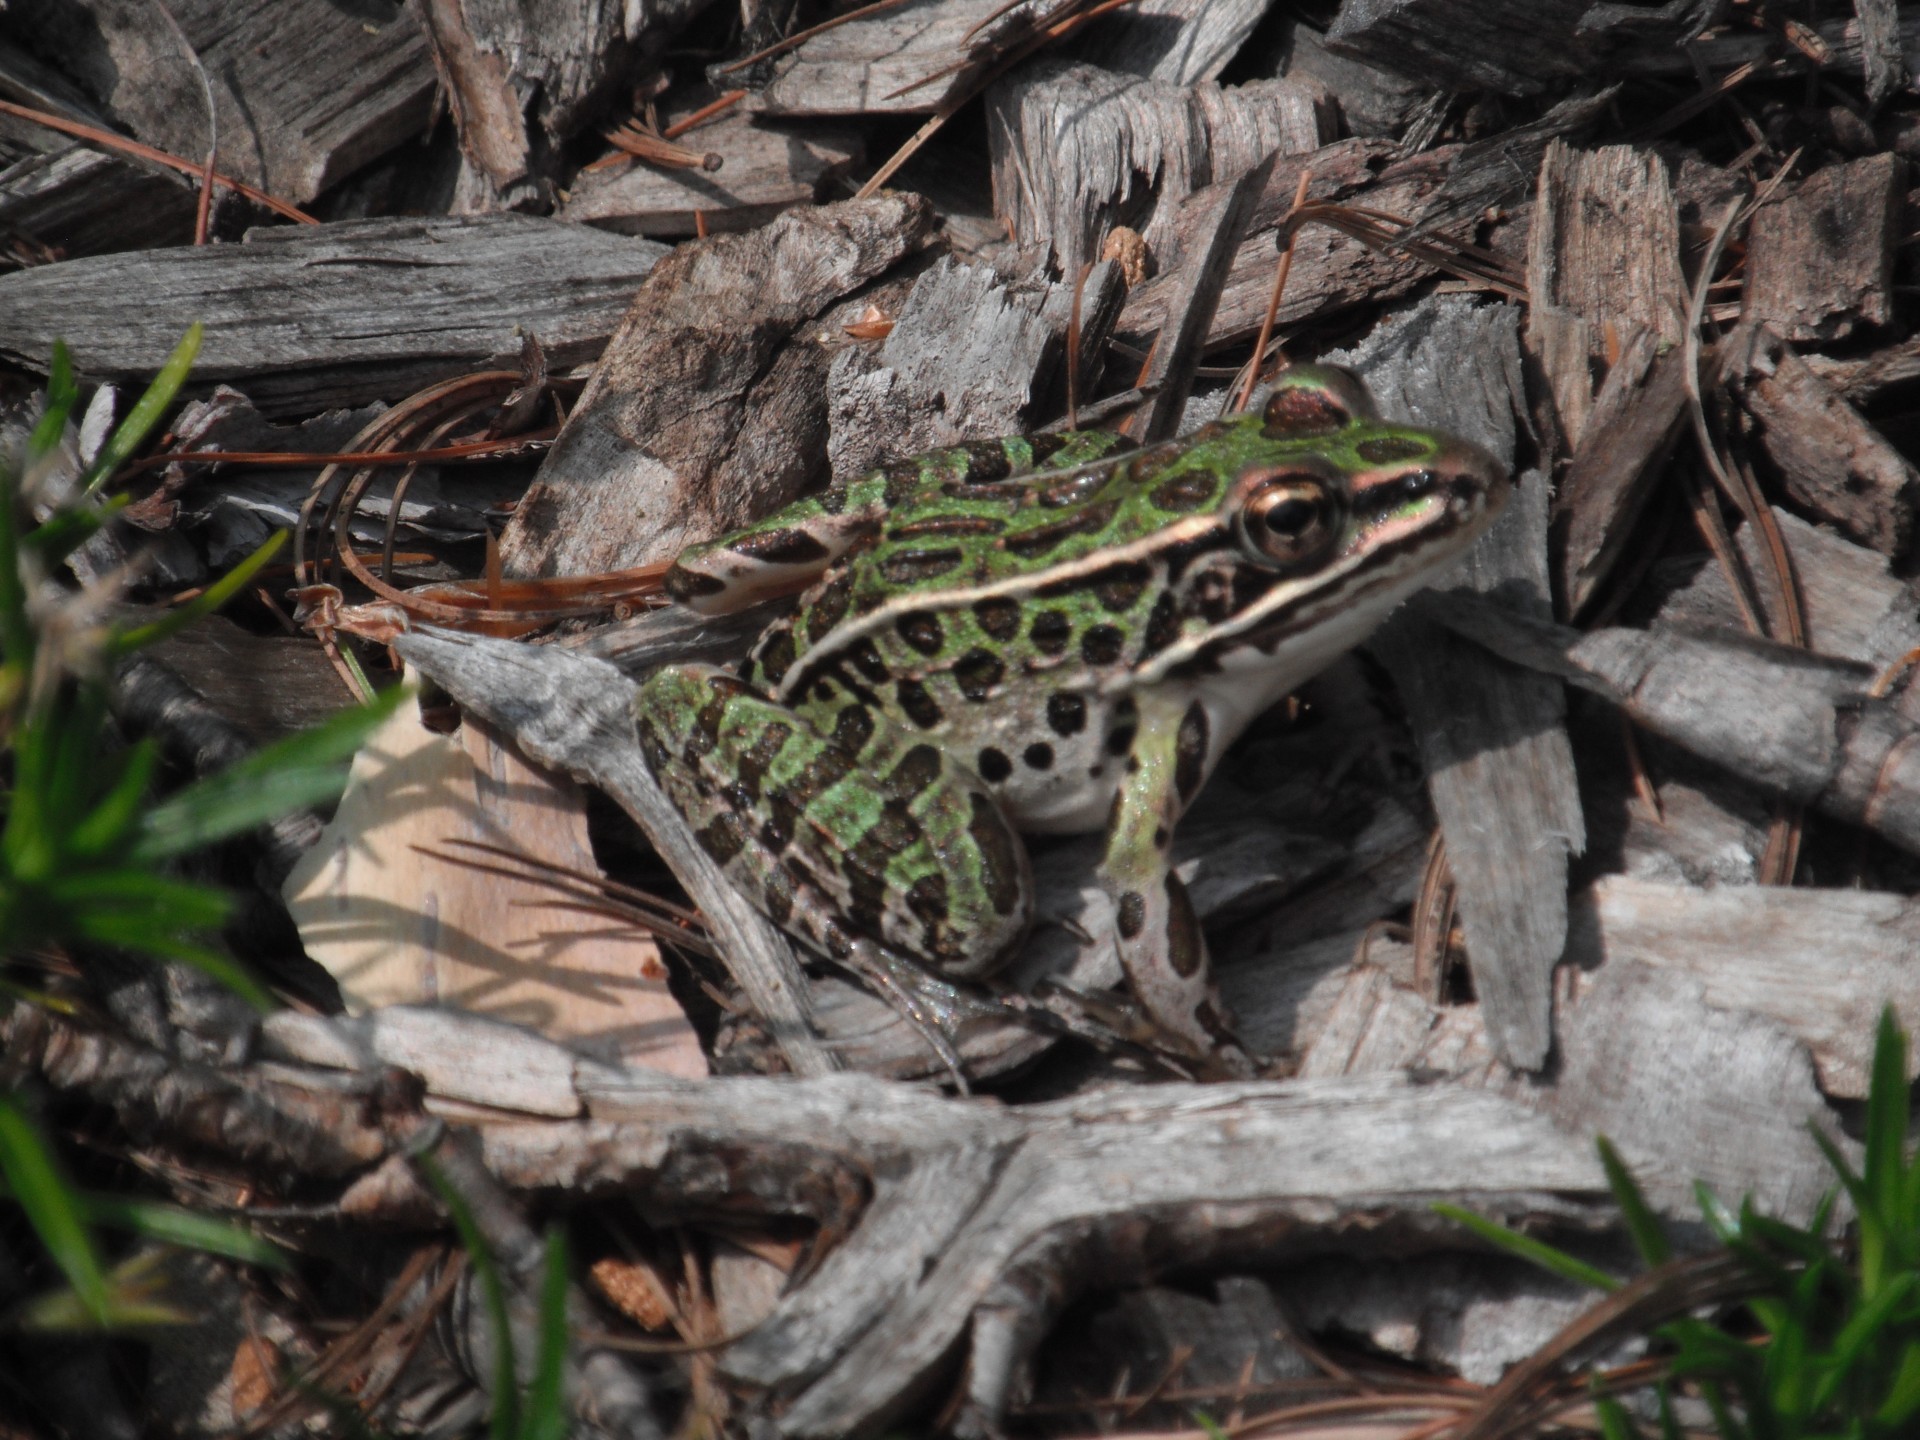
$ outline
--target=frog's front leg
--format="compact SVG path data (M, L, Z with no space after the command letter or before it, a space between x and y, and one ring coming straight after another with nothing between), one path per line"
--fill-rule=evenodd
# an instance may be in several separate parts
M707 665L667 666L647 679L633 704L641 752L671 800L693 827L698 842L764 914L820 952L845 962L861 941L876 942L947 977L965 979L987 974L1007 959L1030 922L1033 886L1026 850L983 782L918 736L831 679L816 680L800 709L780 704L727 672Z
M1211 1068L1236 1076L1252 1075L1255 1067L1230 1029L1230 1021L1211 978L1204 935L1185 887L1168 865L1173 828L1205 777L1210 736L1206 709L1200 700L1148 691L1137 694L1137 727L1108 823L1102 877L1115 903L1119 956L1135 997L1154 1021Z

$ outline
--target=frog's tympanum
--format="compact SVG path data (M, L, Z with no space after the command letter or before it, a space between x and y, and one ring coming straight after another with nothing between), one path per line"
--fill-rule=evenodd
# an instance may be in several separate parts
M646 760L705 848L765 914L808 946L841 959L874 944L950 980L986 976L1010 957L1031 920L1032 880L1022 833L1105 832L1102 878L1114 901L1119 953L1134 995L1177 1050L1247 1070L1214 990L1194 909L1167 861L1173 829L1225 750L1255 716L1370 633L1396 604L1440 574L1490 522L1510 488L1504 470L1474 446L1439 433L1380 422L1361 384L1340 370L1305 366L1283 374L1263 408L1213 421L1185 438L1141 449L1111 432L1061 433L965 445L885 467L682 555L665 580L672 599L712 614L806 587L795 614L769 627L738 671L670 665L645 682L634 707Z

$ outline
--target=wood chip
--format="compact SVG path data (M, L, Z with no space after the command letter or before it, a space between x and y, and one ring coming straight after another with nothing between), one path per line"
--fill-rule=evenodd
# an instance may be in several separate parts
M1178 85L1217 80L1270 8L1269 0L1135 0L1090 29L1073 48L1077 58L1100 67Z
M1335 136L1334 113L1321 86L1305 80L1258 81L1231 88L1206 83L1186 86L1121 74L1074 62L1047 58L1022 68L990 89L986 104L996 210L1009 218L1018 244L1049 243L1067 276L1096 255L1108 230L1122 221L1140 232L1160 269L1170 266L1181 202L1205 186L1233 182L1271 154L1294 155L1315 150Z
M1920 499L1920 471L1811 369L1777 334L1759 326L1727 341L1725 368L1740 403L1756 423L1758 437L1793 500L1849 536L1890 556L1903 556L1912 541L1915 506Z
M230 380L270 414L305 413L402 396L469 369L517 365L523 332L536 334L556 368L593 358L606 345L634 288L665 250L650 242L525 216L498 215L468 220L366 220L317 226L254 229L240 245L178 248L84 258L0 276L0 310L7 314L0 356L44 372L55 338L68 338L78 371L96 379L146 382L196 320L206 331L193 374L196 386Z
M814 336L789 339L836 302L926 243L933 212L918 196L895 195L784 214L760 231L693 242L676 249L641 286L598 368L500 542L501 559L511 573L529 576L591 574L673 557L684 547L747 522L792 499L825 471L827 416L824 383L830 355Z
M756 228L786 209L816 203L830 184L865 158L861 132L847 127L780 124L734 111L689 135L686 142L724 157L718 172L650 165L643 161L581 172L557 213L561 218L627 234L680 237L695 235L701 225L713 233Z
M1866 1097L1878 1018L1889 1004L1910 1034L1920 1022L1920 980L1911 961L1920 937L1920 907L1904 896L1855 890L1772 887L1698 889L1612 875L1581 900L1572 953L1582 964L1643 965L1690 978L1714 1009L1766 1017L1808 1047L1826 1093L1854 1100ZM1920 1073L1920 1057L1909 1053L1909 1077Z
M0 234L8 235L11 249L25 243L33 260L62 259L128 249L184 244L192 239L196 200L193 184L175 173L108 154L15 116L0 115Z
M1899 156L1884 154L1825 168L1758 209L1749 228L1743 319L1770 326L1788 341L1825 343L1845 339L1860 330L1884 327L1893 322L1893 266L1902 226L1906 168Z
M1652 152L1618 145L1583 153L1556 139L1546 148L1529 235L1528 288L1532 302L1528 318L1529 347L1547 375L1569 446L1580 443L1593 399L1593 362L1612 355L1637 334L1648 335L1659 351L1680 346L1685 326L1680 307L1686 294L1680 268L1678 223L1665 162Z
M18 0L7 7L9 29L44 52L58 55L67 71L140 140L196 162L208 153L209 135L201 74L212 87L218 117L219 169L298 205L348 174L418 135L426 126L436 78L426 41L414 12L400 5L345 6L325 0L170 0L164 15L158 7L101 0Z
M1565 944L1567 859L1584 848L1585 834L1559 686L1535 683L1449 642L1415 598L1369 646L1391 669L1411 714L1458 891L1469 956L1495 1052L1507 1063L1533 1070L1544 1064L1551 1041L1551 974ZM1522 402L1517 309L1449 295L1424 301L1397 324L1378 329L1364 351L1334 359L1353 365L1379 399L1383 414L1458 431L1511 465ZM1526 597L1530 610L1551 614L1546 554L1548 499L1543 475L1522 475L1506 512L1470 552L1461 574L1471 589Z
M1347 0L1326 34L1331 48L1422 78L1429 85L1465 90L1486 89L1513 95L1536 94L1561 80L1584 74L1593 66L1593 54L1579 34L1579 25L1592 0Z

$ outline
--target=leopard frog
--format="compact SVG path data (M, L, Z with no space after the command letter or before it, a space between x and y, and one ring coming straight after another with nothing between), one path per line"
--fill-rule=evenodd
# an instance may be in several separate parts
M1298 367L1282 375L1263 407L1215 421L1176 441L1139 448L1112 432L1070 432L963 445L878 469L680 556L664 582L674 601L714 614L804 588L796 612L770 626L737 670L678 664L652 674L634 702L638 736L649 765L706 850L770 919L815 950L840 958L874 944L950 980L986 976L1010 957L1031 921L1033 884L1022 833L1105 832L1102 879L1114 902L1120 961L1136 1000L1175 1049L1247 1070L1211 981L1196 912L1167 860L1173 828L1226 749L1254 717L1367 635L1399 601L1438 576L1492 520L1510 488L1504 470L1473 445L1432 431L1382 423L1358 380L1330 367Z

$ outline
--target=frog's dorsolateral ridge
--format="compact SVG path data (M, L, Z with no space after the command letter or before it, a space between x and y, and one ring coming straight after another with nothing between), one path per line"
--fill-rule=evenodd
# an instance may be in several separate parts
M1115 900L1120 958L1137 999L1176 1048L1232 1072L1250 1070L1213 989L1196 915L1167 861L1173 827L1225 749L1255 716L1367 635L1405 596L1436 578L1492 520L1509 492L1505 471L1476 447L1439 433L1379 422L1362 385L1341 370L1304 366L1283 374L1263 408L1212 422L1183 439L1142 449L1102 431L970 443L885 467L681 556L665 581L674 600L717 613L808 586L795 614L768 628L736 674L708 666L668 666L645 682L634 708L646 760L707 849L766 915L805 943L835 958L875 944L952 979L985 975L1008 958L1030 922L1032 881L1021 833L1106 831L1102 878Z

